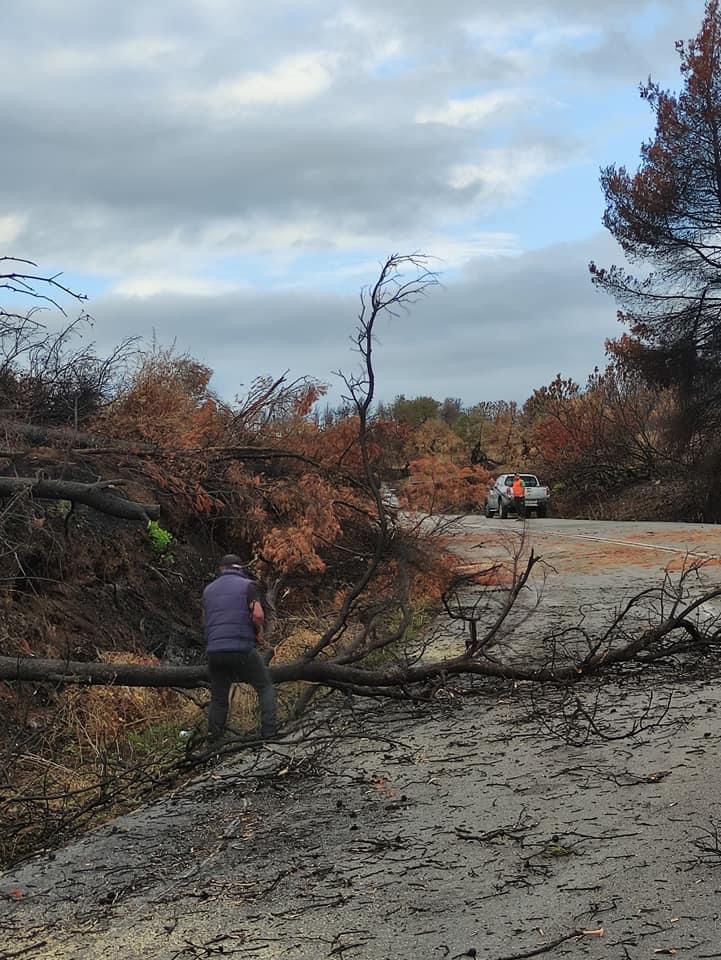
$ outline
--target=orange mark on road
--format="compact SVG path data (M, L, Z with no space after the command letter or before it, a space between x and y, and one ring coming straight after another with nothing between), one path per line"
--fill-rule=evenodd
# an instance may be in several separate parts
M687 568L691 565L690 561L700 562L701 569L713 568L717 568L721 567L721 558L717 557L706 559L681 556L672 560L666 565L666 569L670 572L680 572Z
M531 525L521 549L526 557L531 547L554 571L563 574L599 574L628 567L662 570L677 573L694 566L721 568L721 530L716 537L713 532L704 530L654 531L640 529L632 534L633 539L610 524L607 536L595 536L591 534L574 534L535 528ZM521 529L509 530L489 530L448 538L448 546L459 552L482 550L489 560L481 561L491 567L494 562L503 564L507 574L498 581L505 585L510 582L512 574L509 563L515 550L521 546Z

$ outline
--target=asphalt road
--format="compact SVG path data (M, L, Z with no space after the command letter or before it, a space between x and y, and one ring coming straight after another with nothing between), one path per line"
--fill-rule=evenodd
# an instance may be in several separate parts
M636 571L647 571L643 577L668 569L678 571L684 563L707 562L707 573L712 574L721 561L721 527L707 524L583 521L560 519L530 519L524 524L511 518L507 520L487 520L479 515L458 519L458 535L464 539L479 535L479 541L495 556L501 543L525 536L530 546L567 579L582 581L584 575L625 578L636 575Z
M527 556L531 548L543 561L536 572L534 582L543 595L538 614L541 623L556 614L567 622L577 619L579 610L583 609L586 622L600 627L629 596L669 579L669 583L677 583L686 570L686 586L693 594L712 590L721 584L721 528L716 525L631 522L580 521L559 519L531 519L524 524L514 520L491 520L473 516L460 518L451 538L451 546L471 561L496 563L501 557L506 564L517 552ZM706 605L700 613L702 620L721 614L720 600Z
M596 717L600 732L575 745L560 740L529 684L466 682L428 706L338 702L317 717L319 725L306 744L275 747L210 770L174 795L109 824L52 856L40 857L0 877L0 958L155 958L234 957L371 960L449 960L469 956L484 960L535 955L633 960L672 955L700 960L721 956L721 844L715 829L721 822L721 693L716 679L694 680L663 672L652 678L582 688L579 702ZM696 525L612 524L550 520L521 523L464 519L453 537L457 549L473 563L491 563L513 554L522 538L545 558L540 605L534 617L523 622L527 637L582 610L585 617L603 619L627 593L678 573L697 558L707 564L694 581L719 582L720 528ZM623 738L646 711L647 728ZM457 645L461 637L449 628L444 642Z

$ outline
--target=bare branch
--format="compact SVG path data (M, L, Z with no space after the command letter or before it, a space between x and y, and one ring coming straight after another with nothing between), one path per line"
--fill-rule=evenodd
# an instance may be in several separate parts
M124 519L145 521L160 518L160 508L158 504L143 504L108 493L108 489L119 486L119 481L103 481L90 484L81 482L21 477L0 477L0 497L9 497L22 493L28 496L40 499L61 500L82 503L100 512Z

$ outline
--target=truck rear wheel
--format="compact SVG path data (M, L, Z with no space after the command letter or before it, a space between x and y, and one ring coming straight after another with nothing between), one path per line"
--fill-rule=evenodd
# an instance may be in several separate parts
M493 512L490 507L489 501L485 501L483 513L486 518L490 518L493 516Z
M547 514L547 506L545 504L537 506L537 518L546 518Z

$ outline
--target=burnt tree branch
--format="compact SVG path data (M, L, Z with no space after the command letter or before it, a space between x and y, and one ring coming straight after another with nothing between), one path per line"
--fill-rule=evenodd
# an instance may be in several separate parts
M160 518L160 508L158 504L145 504L118 496L111 492L121 481L103 481L92 483L25 477L0 477L0 499L23 494L36 499L61 500L84 504L99 512L127 520L147 521Z

